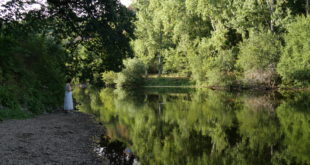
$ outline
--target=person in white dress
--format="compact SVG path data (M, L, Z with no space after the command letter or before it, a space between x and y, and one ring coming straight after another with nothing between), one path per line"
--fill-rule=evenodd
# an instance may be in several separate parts
M65 87L65 91L64 104L64 108L65 112L71 111L74 110L73 102L72 93L72 88L70 82L70 80L68 80Z

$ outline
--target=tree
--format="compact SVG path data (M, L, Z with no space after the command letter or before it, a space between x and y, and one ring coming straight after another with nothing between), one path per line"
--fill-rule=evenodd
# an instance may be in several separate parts
M78 79L87 80L96 83L100 80L102 72L110 70L120 71L122 67L122 60L128 57L132 57L132 52L128 41L133 37L133 26L131 22L134 18L134 13L123 6L116 0L83 0L75 1L49 0L38 9L34 9L22 10L28 5L38 4L39 2L29 0L29 1L10 0L5 6L5 10L1 16L6 24L10 22L10 26L15 26L20 24L24 24L29 26L22 26L21 32L30 30L51 34L63 42L70 54L67 62L70 66L67 74L72 77L79 75ZM79 51L82 46L85 51Z
M284 84L288 85L307 86L310 82L310 47L309 43L310 33L310 17L298 16L294 22L290 24L287 29L288 33L284 36L286 44L282 51L282 55L278 64L277 69L278 72L282 78Z
M277 80L277 74L275 69L280 57L280 50L281 46L280 42L277 37L273 34L269 32L258 33L254 33L250 34L250 37L242 43L240 45L240 52L239 56L238 65L243 69L244 77L247 82L251 84L256 83L262 84L269 85L273 86Z
M115 81L116 84L118 88L134 88L138 87L143 84L143 76L142 78L145 69L144 66L143 62L136 58L132 58L134 59L127 59L123 62L125 67L124 68L119 74L118 72L117 78Z
M168 34L166 30L169 29L165 26L167 25L163 17L166 13L162 10L167 7L164 0L163 2L152 0L139 0L135 2L134 7L137 12L137 19L135 23L136 27L135 34L136 38L133 42L133 49L138 57L147 65L145 66L150 66L151 62L156 63L158 75L162 74L162 69L164 61L163 56L164 50L172 46L171 35L172 34Z
M63 38L68 38L70 42L68 45L72 55L75 53L77 45L82 45L85 49L86 57L84 57L84 61L88 61L92 63L92 67L88 67L87 71L93 73L84 77L79 77L82 79L88 79L94 82L100 81L100 74L107 70L120 71L122 67L122 60L133 55L130 48L129 41L132 36L133 31L133 27L131 23L134 17L134 13L123 6L116 0L95 0L83 1L85 0L73 1L48 0L48 11L50 16L59 22L57 29L60 33L64 34ZM73 66L78 66L81 61L75 56L71 56L71 60L68 62ZM71 74L74 75L79 73L79 68L71 67ZM77 51L76 55L80 55Z

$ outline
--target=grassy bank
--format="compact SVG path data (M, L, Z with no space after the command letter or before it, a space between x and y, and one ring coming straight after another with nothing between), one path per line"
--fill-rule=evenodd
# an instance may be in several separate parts
M275 86L273 87L261 85L252 86L241 84L236 84L232 86L208 86L200 85L202 86L197 86L194 81L187 77L180 77L168 75L166 75L159 77L156 75L152 75L147 78L145 78L145 82L144 87L174 87L172 88L177 87L179 88L175 90L180 90L179 86L180 87L201 88L208 88L218 90L216 89L223 90L221 89L240 90L284 90L305 91L310 91L310 87L303 87L305 88L290 86Z
M28 112L21 109L11 109L4 108L0 109L0 121L8 119L23 119L33 117L34 115Z
M149 77L145 79L145 87L175 87L173 86L188 87L195 86L195 82L191 81L189 78L185 77L176 77L164 76L160 77L154 76L149 76Z

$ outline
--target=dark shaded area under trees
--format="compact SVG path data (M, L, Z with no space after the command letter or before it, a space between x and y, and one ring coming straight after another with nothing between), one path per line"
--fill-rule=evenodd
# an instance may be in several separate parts
M133 26L131 22L134 18L134 13L121 4L116 0L82 0L78 1L48 0L48 2L12 0L1 6L0 19L0 105L0 118L21 118L62 107L63 101L64 85L66 78L73 78L75 82L91 83L99 85L101 82L101 73L107 70L120 71L122 67L122 59L134 56L130 48L129 41L133 36Z

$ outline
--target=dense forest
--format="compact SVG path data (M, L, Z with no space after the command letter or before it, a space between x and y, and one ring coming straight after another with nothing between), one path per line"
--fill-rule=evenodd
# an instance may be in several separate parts
M135 31L135 38L132 42L134 54L150 68L156 65L158 74L175 74L191 77L198 84L211 86L215 85L226 86L238 84L274 86L280 84L298 86L305 86L309 85L310 49L310 20L308 16L309 8L309 0L297 0L293 1L279 0L231 0L227 1L215 0L147 0L141 0L134 4L136 12Z
M73 78L75 83L86 83L98 85L112 85L116 83L118 87L125 87L142 85L142 80L150 74L165 75L171 75L179 77L186 77L193 81L199 86L244 86L289 87L308 88L310 81L310 31L309 0L155 0L135 0L128 9L116 0L49 0L45 1L21 0L11 0L1 4L0 10L0 108L7 111L0 111L2 119L8 116L28 116L23 111L28 110L35 114L54 109L62 104L64 83L69 78ZM17 111L8 111L13 109Z

